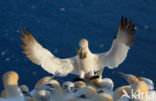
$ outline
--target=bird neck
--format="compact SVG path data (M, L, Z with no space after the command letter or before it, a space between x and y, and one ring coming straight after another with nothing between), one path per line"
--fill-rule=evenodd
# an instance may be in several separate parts
M88 54L91 53L91 52L88 46L85 50Z
M22 97L23 95L20 89L17 85L5 85L5 89L7 98L18 97Z
M133 92L139 95L141 94L141 97L145 99L148 98L149 92L149 88L145 82L144 81L140 81L138 82L137 82L131 85L131 90L133 90Z

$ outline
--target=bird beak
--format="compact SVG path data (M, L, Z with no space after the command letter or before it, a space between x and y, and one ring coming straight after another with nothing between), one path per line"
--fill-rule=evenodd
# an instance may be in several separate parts
M84 50L80 50L76 53L78 54L80 59L85 59L87 57L86 52L82 51Z
M124 73L120 72L118 72L119 75L125 79L128 80L128 75Z

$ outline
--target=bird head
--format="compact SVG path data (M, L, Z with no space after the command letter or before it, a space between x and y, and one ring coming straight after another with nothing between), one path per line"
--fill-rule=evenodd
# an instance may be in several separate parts
M132 84L139 81L139 79L135 76L131 74L127 74L120 72L117 73L122 77L130 84Z
M19 77L17 73L13 71L8 71L10 72L6 72L3 76L3 80L4 86L7 85L18 85L18 81Z
M75 88L74 85L75 84L69 81L65 82L64 82L62 86L63 90L68 93L70 93L74 92Z
M87 56L88 44L88 40L84 39L82 39L81 41L80 39L79 46L80 48L77 53L80 58L81 59L85 59Z

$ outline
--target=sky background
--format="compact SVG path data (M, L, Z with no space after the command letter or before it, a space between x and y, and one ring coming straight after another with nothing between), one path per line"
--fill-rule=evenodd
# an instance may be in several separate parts
M29 28L29 29L32 34L39 42L43 46L48 49L56 56L62 58L66 58L71 57L76 55L76 51L79 47L78 44L80 39L85 38L89 40L89 44L90 50L94 53L98 53L107 51L111 46L113 38L117 31L118 26L120 22L121 16L125 16L133 20L133 22L136 26L136 39L134 44L131 48L125 61L116 69L110 70L107 68L104 69L103 77L107 77L111 78L114 82L115 88L119 86L128 84L126 81L116 74L117 71L133 74L137 76L142 76L152 79L156 84L156 59L156 16L156 0L91 0L0 0L0 90L3 90L2 77L3 73L12 70L16 71L20 75L19 81L19 85L24 84L28 85L31 90L37 81L42 77L51 75L42 69L41 67L34 64L26 58L26 56L22 53L22 49L19 46L23 43L20 39L21 34L20 31L25 27ZM71 80L77 76L71 75L66 76L68 77L56 77L61 83L68 80Z

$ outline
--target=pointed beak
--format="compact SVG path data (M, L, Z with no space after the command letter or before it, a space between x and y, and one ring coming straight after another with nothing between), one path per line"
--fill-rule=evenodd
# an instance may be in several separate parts
M120 72L118 72L119 75L125 79L128 80L128 75L124 73Z
M79 55L80 59L85 59L86 57L86 52L83 51L85 50L80 50L76 53Z

